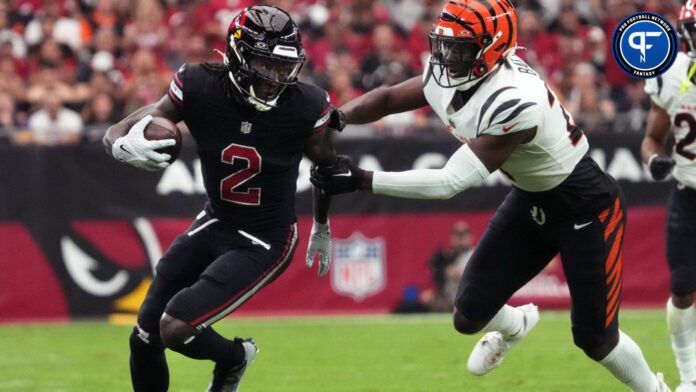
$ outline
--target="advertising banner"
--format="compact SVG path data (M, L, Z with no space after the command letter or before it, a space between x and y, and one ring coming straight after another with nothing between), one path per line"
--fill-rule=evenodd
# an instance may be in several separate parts
M185 148L180 159L163 172L143 172L109 159L100 146L88 145L71 148L0 148L0 321L97 317L136 312L152 278L152 269L173 239L187 228L205 202L199 163L192 148ZM359 193L334 198L331 216L335 260L328 275L320 279L303 265L311 220L310 164L303 160L297 184L297 207L301 239L291 267L278 279L241 308L239 314L363 313L392 311L401 301L407 288L415 288L424 293L433 287L428 261L437 248L447 246L451 226L457 220L467 220L476 241L481 236L492 213L510 188L499 175L492 176L486 184L446 201L421 201L390 198ZM639 136L592 138L591 156L621 182L630 206L628 230L625 237L623 302L633 306L662 306L668 294L668 274L664 257L664 206L670 183L652 183L638 158ZM341 141L337 150L351 156L366 169L400 170L441 167L458 145L457 141L436 139L371 139ZM515 303L535 302L543 307L567 307L570 299L560 260L555 258L541 274L512 298Z

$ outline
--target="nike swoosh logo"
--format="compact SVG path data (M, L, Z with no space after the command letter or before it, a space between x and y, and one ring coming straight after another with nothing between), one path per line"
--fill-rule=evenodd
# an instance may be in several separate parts
M350 177L352 174L350 170L345 173L334 174L333 176L342 177Z
M503 127L503 131L504 133L508 133L511 130L517 125L515 124L512 125L507 127Z
M122 144L118 147L121 147L119 148L129 154L133 154L130 151L125 148L123 144Z
M581 230L583 228L588 226L592 224L594 222L591 222L593 221L582 224L575 224L574 227L575 230Z

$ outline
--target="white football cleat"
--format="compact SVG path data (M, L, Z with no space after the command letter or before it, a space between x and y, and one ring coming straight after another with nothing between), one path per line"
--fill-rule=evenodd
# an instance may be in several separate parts
M696 382L683 382L676 388L675 392L696 392Z
M657 385L658 383L656 392L671 392L670 388L667 385L664 381L664 377L662 373L657 372L656 375Z
M531 304L516 307L524 312L524 323L521 331L513 337L506 338L499 332L490 332L484 335L478 342L472 351L469 357L467 366L469 371L473 374L479 376L483 376L499 366L507 352L518 343L532 330L539 320L539 313L537 305Z

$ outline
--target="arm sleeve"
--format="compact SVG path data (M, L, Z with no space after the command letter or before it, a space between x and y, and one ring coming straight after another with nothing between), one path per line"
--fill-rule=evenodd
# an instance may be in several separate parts
M435 169L413 170L401 172L374 172L372 185L373 193L405 198L420 199L449 199L464 190L473 186L481 185L490 174L484 165L469 147L465 144L455 152L442 169Z

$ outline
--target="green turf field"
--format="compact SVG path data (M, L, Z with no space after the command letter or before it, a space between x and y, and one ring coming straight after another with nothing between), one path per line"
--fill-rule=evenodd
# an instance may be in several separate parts
M545 312L535 330L510 353L502 367L482 379L469 375L466 370L466 359L477 338L461 336L454 332L448 315L308 318L229 319L215 325L226 336L254 336L261 349L259 356L247 373L241 391L595 391L624 391L603 368L586 358L572 344L567 313ZM128 368L128 338L131 327L95 322L58 325L17 325L0 327L0 391L128 391L130 387ZM669 347L663 313L658 311L624 311L621 318L622 328L638 342L653 368L665 373L670 386L674 387L677 375ZM174 353L168 353L171 377L171 391L204 391L209 379L212 363L190 360Z

